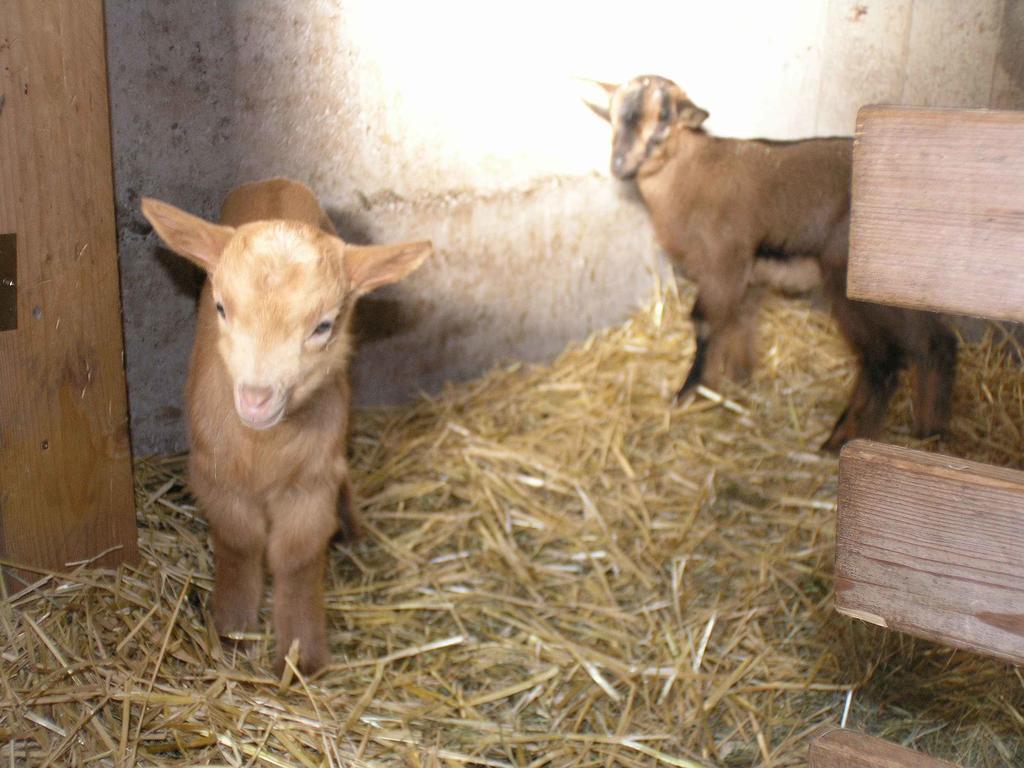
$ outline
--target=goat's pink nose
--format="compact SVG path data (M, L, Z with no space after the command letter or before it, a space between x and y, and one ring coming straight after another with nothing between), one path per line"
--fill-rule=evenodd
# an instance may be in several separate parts
M247 411L254 412L258 412L265 408L273 396L275 390L271 387L265 386L259 386L241 385L239 388L239 399L240 403Z

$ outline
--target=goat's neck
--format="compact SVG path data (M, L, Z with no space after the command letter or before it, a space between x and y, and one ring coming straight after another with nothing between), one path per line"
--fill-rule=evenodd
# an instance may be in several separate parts
M701 131L696 131L680 126L675 126L641 167L636 180L640 194L648 208L652 209L664 198L667 191L675 186L677 178L686 177L685 168L692 158L712 138Z

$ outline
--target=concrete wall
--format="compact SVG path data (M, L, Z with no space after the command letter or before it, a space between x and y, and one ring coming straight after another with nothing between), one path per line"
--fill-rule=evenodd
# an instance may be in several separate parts
M360 402L394 402L510 358L542 360L596 328L618 321L647 296L663 262L631 189L608 178L609 129L580 104L578 75L613 81L651 71L676 79L711 115L708 128L723 135L788 137L851 132L857 107L868 102L1014 107L1024 103L1024 4L1013 0L791 0L785 3L734 0L670 4L648 0L624 4L522 0L511 5L452 0L420 3L367 0L107 0L109 66L133 441L138 454L184 448L180 395L191 337L196 274L162 251L137 209L140 194L156 196L211 217L228 188L240 182L283 173L313 185L346 238L363 242L428 237L434 240L437 255L415 278L366 302L360 324L364 337L354 375Z

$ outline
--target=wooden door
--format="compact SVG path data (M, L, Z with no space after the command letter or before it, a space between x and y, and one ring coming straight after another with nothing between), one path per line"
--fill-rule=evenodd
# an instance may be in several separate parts
M96 562L107 565L138 558L123 360L123 345L114 217L103 7L101 0L5 0L0 18L0 553L6 560L54 569L104 553Z

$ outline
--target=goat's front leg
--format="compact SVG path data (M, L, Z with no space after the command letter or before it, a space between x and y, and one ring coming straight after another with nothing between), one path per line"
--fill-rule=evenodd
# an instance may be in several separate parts
M263 511L257 504L234 492L216 491L201 494L200 500L210 523L214 560L214 585L212 597L212 610L215 626L221 636L250 631L256 628L263 589L263 561L267 532Z
M700 384L705 383L714 388L719 386L724 378L739 382L748 380L756 363L757 318L759 297L749 286L745 271L728 277L720 276L718 280L701 282L698 287L698 294L691 313L695 334L695 352L692 364L683 384L675 396L675 402L679 402Z
M275 632L276 660L275 669L279 672L283 669L285 658L293 641L299 640L299 669L304 673L313 673L328 661L324 596L324 584L328 545L338 526L337 507L339 488L325 485L321 488L283 493L273 500L270 510L270 527L267 551L267 562L273 578L273 620Z

